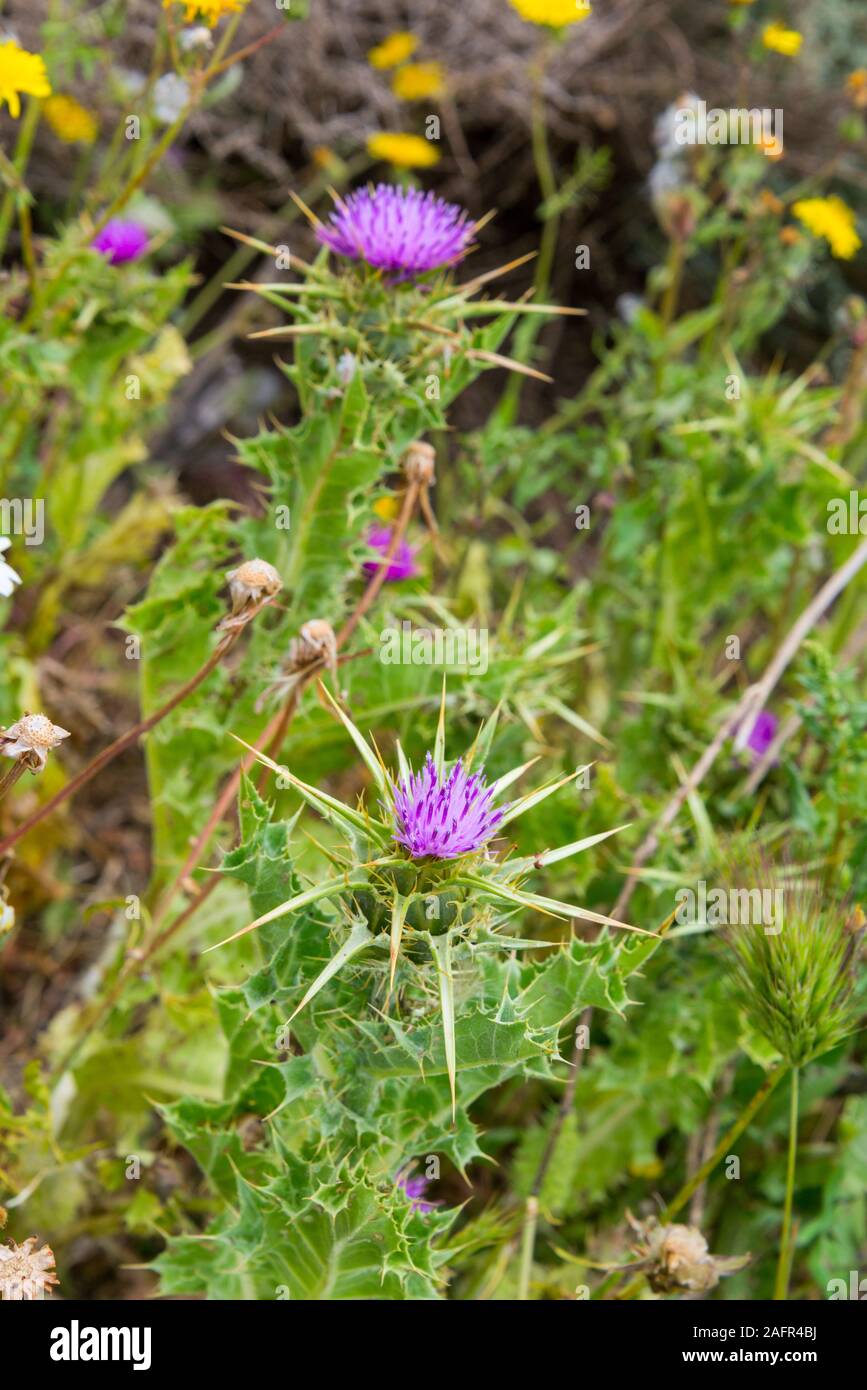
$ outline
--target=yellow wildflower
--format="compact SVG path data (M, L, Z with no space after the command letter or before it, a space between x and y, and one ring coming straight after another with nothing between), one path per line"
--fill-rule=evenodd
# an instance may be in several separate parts
M788 29L782 24L776 21L765 26L762 35L763 44L768 49L786 56L792 57L797 55L803 42L803 34L796 30Z
M198 17L206 22L213 29L224 15L240 13L246 6L249 0L178 0L184 6L184 23L193 23ZM166 10L171 8L176 0L163 0L163 6Z
M52 92L42 57L24 50L12 39L0 44L0 109L6 103L13 118L19 118L21 107L20 94L41 98L48 97Z
M733 6L744 6L751 5L755 0L729 0L729 4Z
M411 33L404 31L394 33L387 37L383 43L368 52L368 62L376 69L389 69L402 63L412 56L418 45L418 39Z
M380 159L400 168L417 168L430 167L439 161L439 153L433 144L422 137L412 134L392 132L380 132L367 138L367 150L374 159Z
M766 157L773 161L777 161L783 157L784 151L783 143L779 136L770 134L762 134L758 142L758 147Z
M586 20L592 13L591 5L585 0L508 0L524 21L557 29L563 28Z
M98 133L98 122L94 115L71 96L58 93L47 98L43 106L43 113L50 127L61 140L67 143L93 143Z
M396 519L399 509L398 503L396 498L392 496L384 496L377 501L373 506L373 510L377 517L383 520L388 521Z
M794 216L815 236L824 238L830 247L832 253L836 258L851 259L862 244L855 227L855 213L837 196L800 200L793 205Z
M406 65L398 69L392 80L392 91L398 99L407 101L422 100L441 95L444 90L444 83L442 67L438 62L426 62Z
M848 76L846 85L855 107L863 110L867 105L867 69L861 68L854 71Z

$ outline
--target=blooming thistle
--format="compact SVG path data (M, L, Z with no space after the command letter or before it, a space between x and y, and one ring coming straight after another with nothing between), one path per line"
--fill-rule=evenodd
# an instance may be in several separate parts
M35 1249L37 1237L27 1237L20 1246L13 1241L5 1245L0 1245L0 1296L5 1301L28 1301L41 1300L50 1287L59 1284L55 1272L55 1256L47 1244Z
M42 108L42 113L53 132L65 143L76 143L91 144L96 138L99 128L97 120L94 114L69 95L58 93L46 98Z
M394 555L388 565L385 576L386 582L399 582L416 576L419 572L415 561L416 549L406 539L402 538ZM392 528L387 526L374 526L367 534L367 545L383 558L387 555L392 539ZM377 573L381 567L383 560L369 560L364 562L364 571L372 575Z
M429 751L422 771L400 779L394 793L395 840L406 848L414 859L430 858L448 860L479 851L491 837L503 817L503 811L492 805L494 790L485 786L484 772L469 775L461 762L456 763L447 778L435 765L433 756Z
M842 259L851 259L863 244L856 230L855 212L839 197L833 195L825 198L802 199L794 203L792 211L798 219L814 236L822 238L827 242L834 257Z
M489 718L466 756L447 767L445 759L445 686L434 745L421 773L414 774L398 742L396 775L391 773L351 719L323 685L320 694L343 724L374 781L381 814L353 807L306 783L243 740L237 741L349 838L358 865L297 894L244 927L218 946L316 902L332 898L355 899L347 908L352 924L346 941L306 990L289 1023L349 961L387 936L390 962L389 995L393 986L404 931L426 944L435 964L443 1023L445 1058L454 1115L456 1067L453 949L471 928L464 919L463 905L470 905L474 920L489 907L505 923L518 907L656 936L580 906L528 892L522 883L529 872L578 853L608 838L624 826L526 857L499 860L487 849L491 835L586 771L581 767L506 805L497 805L501 796L536 760L517 767L486 786L479 750L488 746L496 728L497 712ZM508 937L500 940L511 949L534 949L547 943ZM438 918L432 922L427 908L436 901Z
M508 0L512 7L527 22L553 29L562 29L580 23L589 18L592 12L592 6L584 0Z
M0 558L0 597L8 598L13 594L15 586L21 582L20 576L10 565ZM0 557L11 546L11 540L7 537L0 537Z
M750 749L757 759L762 757L771 745L776 735L779 723L777 717L768 711L762 710L755 718L747 738L745 746Z
M13 759L21 759L35 773L44 769L48 753L64 739L70 736L69 732L56 725L44 714L25 714L22 718L0 732L0 754Z
M337 254L365 262L375 268L398 274L400 278L414 277L455 263L467 253L475 229L460 206L447 203L432 193L381 184L376 187L363 187L339 202L328 223L316 226L319 240Z
M433 143L414 133L384 131L372 134L367 139L366 144L369 155L374 159L389 163L398 168L426 168L434 166L439 162L440 154Z
M410 1204L412 1211L424 1215L434 1212L441 1203L425 1200L429 1184L428 1180L424 1177L411 1177L407 1168L396 1175L395 1186L403 1191Z
M118 219L111 219L92 241L91 247L106 256L112 265L123 264L137 259L145 252L149 239L147 229L140 223L132 219Z
M17 119L20 115L21 107L20 96L25 95L40 98L50 97L51 89L44 61L40 55L34 54L22 48L12 38L0 44L0 108L6 103L12 117Z

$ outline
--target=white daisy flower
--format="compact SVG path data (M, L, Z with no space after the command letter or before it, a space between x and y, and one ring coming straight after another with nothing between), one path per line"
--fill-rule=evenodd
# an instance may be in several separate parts
M15 586L21 582L20 577L14 569L0 558L0 597L10 597L13 593ZM0 557L10 546L12 541L7 537L0 537Z

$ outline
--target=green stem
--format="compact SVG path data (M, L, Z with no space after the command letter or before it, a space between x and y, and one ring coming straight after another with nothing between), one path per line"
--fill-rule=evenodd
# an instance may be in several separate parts
M557 194L558 186L548 140L543 84L550 48L544 45L531 67L531 141L534 164L544 207ZM544 302L548 293L554 259L559 237L560 215L549 211L544 221L534 278L534 301ZM522 320L515 334L512 354L518 361L526 361L542 325L541 316L527 315ZM501 424L508 425L513 423L519 407L523 378L516 374L510 377L497 412Z
M2 256L13 218L17 196L22 196L23 176L26 169L39 120L41 105L35 98L31 98L21 127L13 161L13 167L19 181L18 187L10 187L5 194L0 212L0 256Z
M792 1247L792 1220L797 1151L799 1095L799 1068L793 1067L791 1073L788 1157L783 1219L774 1295L775 1301L787 1301L793 1251Z
M529 1290L534 1254L536 1231L538 1220L538 1198L534 1194L527 1199L522 1235L521 1256L519 1274L518 1301L525 1301L529 1300Z
M764 1104L785 1073L786 1067L782 1065L767 1076L760 1087L734 1124L721 1139L708 1159L682 1187L658 1218L661 1225L670 1221L689 1201L695 1191L705 1182L719 1162L726 1156ZM620 1271L615 1271L603 1281L595 1295L598 1300L620 1277ZM640 1285L643 1275L639 1275L628 1284L618 1296L629 1297Z

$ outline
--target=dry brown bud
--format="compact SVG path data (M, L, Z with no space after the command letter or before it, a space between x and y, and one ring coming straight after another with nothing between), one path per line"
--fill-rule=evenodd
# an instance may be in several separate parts
M434 448L424 441L415 441L409 446L404 457L403 464L404 470L408 480L426 487L432 485L435 481L435 465L436 457Z

